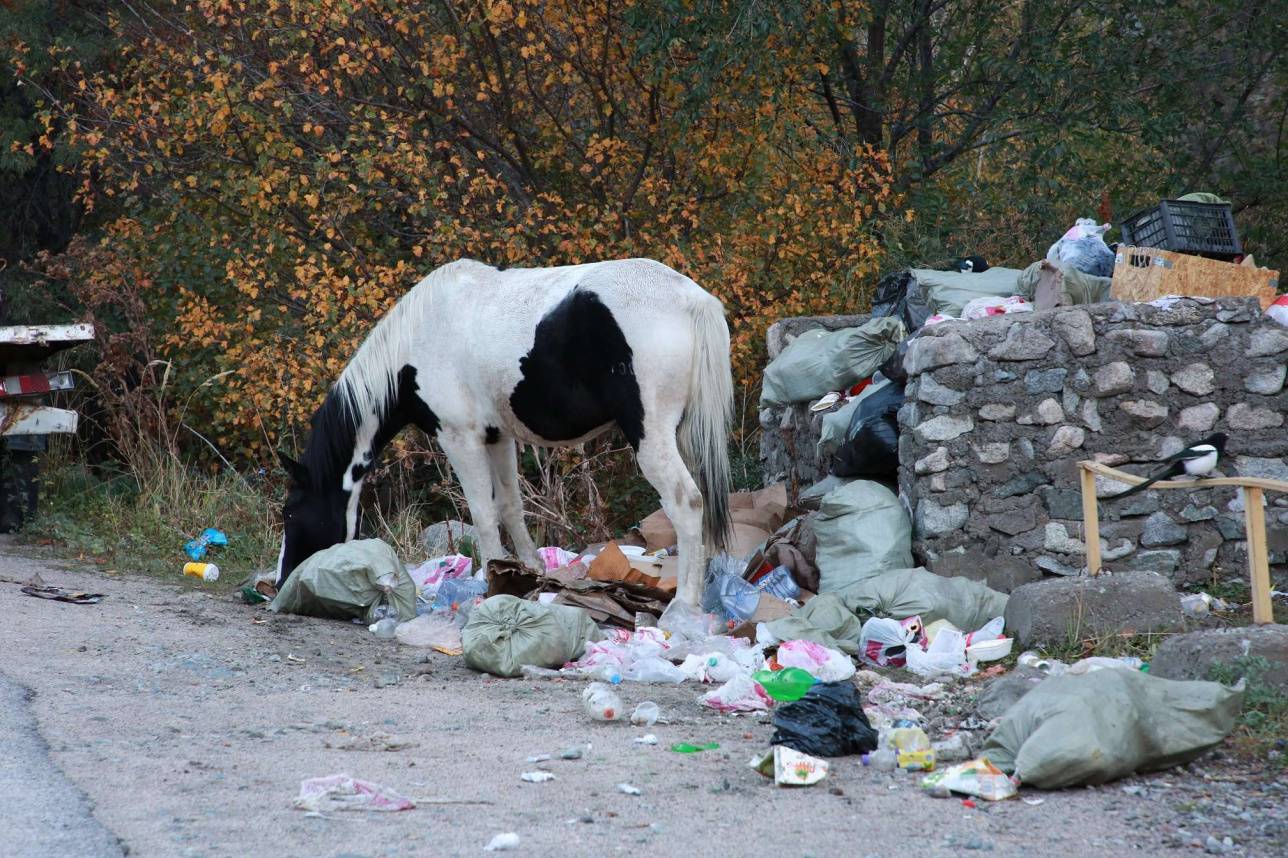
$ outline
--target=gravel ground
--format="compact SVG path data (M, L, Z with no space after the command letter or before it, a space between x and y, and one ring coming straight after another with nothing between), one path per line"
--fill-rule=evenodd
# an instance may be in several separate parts
M121 847L138 856L349 856L476 855L499 832L515 832L526 855L682 854L692 856L768 855L961 856L964 850L1006 855L1130 855L1227 850L1236 855L1281 855L1288 846L1288 796L1283 785L1214 754L1189 767L1100 787L1056 792L1022 791L1025 799L970 807L920 794L916 775L874 772L854 758L837 759L823 785L795 790L776 788L745 765L773 732L766 718L721 716L695 706L698 687L626 687L626 704L655 699L671 723L654 727L657 747L632 743L643 732L625 723L591 723L580 709L580 683L500 680L472 673L456 658L410 650L347 623L273 615L180 583L66 567L7 544L0 546L0 690L0 725L19 765L0 769L0 806L21 808L20 823L9 827L5 853L25 856L112 855ZM290 808L302 779L341 772L379 782L423 802L415 811L388 814L341 813L321 818ZM37 571L48 584L108 594L100 605L78 606L24 597L18 587ZM721 750L687 756L665 750L678 741L718 741ZM546 768L557 778L547 783L521 783L521 772ZM559 760L558 751L576 745L585 749L581 760ZM71 849L65 829L79 826L84 840ZM533 765L525 758L545 752L556 759ZM624 781L640 788L639 797L617 791Z

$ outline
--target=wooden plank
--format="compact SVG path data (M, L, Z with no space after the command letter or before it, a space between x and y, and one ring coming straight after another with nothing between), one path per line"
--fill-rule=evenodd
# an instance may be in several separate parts
M1082 506L1084 521L1084 533L1086 542L1088 571L1090 575L1097 576L1101 569L1101 558L1098 521L1098 512L1095 481L1095 475L1088 469L1080 469L1081 480Z
M75 433L78 422L78 414L73 410L34 405L0 405L0 435L41 435L53 433Z
M1147 302L1166 295L1213 297L1258 297L1263 310L1276 300L1279 271L1241 265L1153 248L1120 247L1116 255L1111 290L1114 299L1124 302Z
M1217 477L1183 481L1174 480L1162 481L1152 484L1151 489L1186 488L1205 488L1219 486L1253 487L1267 491L1288 492L1288 481L1253 477ZM1094 461L1081 461L1079 466L1087 471L1133 486L1145 482L1147 478L1115 469Z
M1249 487L1244 489L1245 521L1252 593L1253 623L1268 624L1274 621L1265 526L1265 512L1262 488Z

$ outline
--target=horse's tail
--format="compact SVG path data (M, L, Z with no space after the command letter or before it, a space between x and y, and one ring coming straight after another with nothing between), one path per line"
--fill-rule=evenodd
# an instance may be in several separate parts
M722 304L711 295L703 295L690 309L695 334L692 370L687 402L680 426L678 439L681 452L694 476L704 501L704 537L708 551L713 553L725 549L729 528L728 496L730 485L728 442L733 413L733 387L730 360L730 338Z

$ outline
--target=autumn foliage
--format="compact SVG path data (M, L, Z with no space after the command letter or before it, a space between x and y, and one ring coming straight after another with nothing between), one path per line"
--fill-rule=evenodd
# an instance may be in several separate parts
M825 68L787 42L771 77L732 64L698 75L702 44L666 33L656 11L631 0L504 0L496 2L394 2L390 0L156 0L112 7L110 26L124 49L108 67L90 72L69 58L62 66L66 96L45 105L43 146L68 139L81 149L82 200L110 215L98 243L76 243L53 270L102 314L115 314L122 299L141 307L130 326L116 328L122 359L150 353L173 361L193 415L238 458L263 457L269 444L299 429L366 332L397 298L434 267L462 256L512 266L554 265L628 256L654 257L687 274L725 301L732 330L735 371L744 384L755 380L766 325L775 318L855 307L879 268L881 254L871 226L898 207L885 154L836 147L819 133L821 102L804 92ZM709 3L670 3L679 28Z

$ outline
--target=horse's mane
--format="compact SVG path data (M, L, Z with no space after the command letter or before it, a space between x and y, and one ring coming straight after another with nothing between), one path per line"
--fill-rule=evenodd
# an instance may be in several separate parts
M302 460L316 481L328 480L348 463L353 454L357 428L366 416L375 415L382 418L394 409L398 395L398 372L410 361L415 332L422 325L432 302L433 286L453 274L466 259L437 268L409 290L375 326L342 372L313 418L310 442Z

